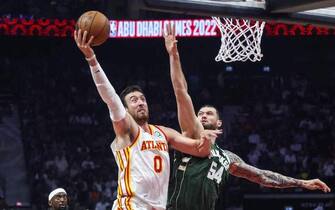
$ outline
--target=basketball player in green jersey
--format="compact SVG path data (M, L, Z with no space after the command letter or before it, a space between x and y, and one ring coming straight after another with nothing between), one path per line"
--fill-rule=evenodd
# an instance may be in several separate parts
M318 179L308 180L302 180L289 177L267 170L262 170L247 164L237 155L229 151L219 148L214 140L209 158L199 158L180 153L176 153L169 188L167 207L168 210L210 210L215 209L215 204L218 199L220 192L223 188L229 174L243 178L266 187L275 188L283 188L298 187L305 188L309 190L321 190L324 192L330 192L330 188L323 182ZM182 71L177 44L174 27L168 25L164 35L166 48L169 55L170 63L170 74L177 103L179 124L184 135L191 138L198 138L201 132L205 129L219 129L222 123L219 117L219 112L215 107L207 105L202 107L196 116L192 101L187 89L187 84Z

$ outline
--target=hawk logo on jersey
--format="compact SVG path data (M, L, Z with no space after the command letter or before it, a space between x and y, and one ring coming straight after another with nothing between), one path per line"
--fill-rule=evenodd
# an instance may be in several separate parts
M154 136L161 139L163 137L160 132L156 131L154 132Z
M165 142L159 141L148 140L144 140L141 146L141 151L148 150L155 150L164 151L168 151L168 146Z

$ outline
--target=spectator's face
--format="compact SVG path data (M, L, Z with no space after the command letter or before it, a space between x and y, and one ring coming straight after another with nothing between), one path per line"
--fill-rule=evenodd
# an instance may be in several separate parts
M66 194L62 192L60 193L59 193L54 196L53 197L49 202L49 206L50 205L52 209L57 210L59 210L66 209L68 205L68 199Z
M201 123L205 129L208 129L213 130L217 129L222 126L222 121L220 120L219 119L217 112L217 110L213 107L203 107L199 110L198 114L198 118Z
M135 91L130 93L125 96L125 100L127 104L127 110L132 117L134 118L137 123L141 124L147 122L149 118L149 114L148 107L144 94L138 91Z

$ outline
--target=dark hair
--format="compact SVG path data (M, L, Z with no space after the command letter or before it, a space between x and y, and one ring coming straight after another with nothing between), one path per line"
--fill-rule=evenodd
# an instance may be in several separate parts
M140 92L144 94L144 93L140 86L136 85L130 85L132 86L128 86L120 93L120 97L122 102L125 107L127 107L127 104L125 100L126 95L128 95L128 94L136 91Z
M202 105L199 110L205 107L207 107L214 108L217 114L219 120L221 120L220 112L218 110L215 106L207 104L203 105Z

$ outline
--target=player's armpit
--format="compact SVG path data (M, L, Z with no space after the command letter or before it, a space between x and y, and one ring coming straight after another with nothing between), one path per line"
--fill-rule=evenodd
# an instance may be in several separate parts
M129 113L127 111L126 116L126 117L119 121L112 121L113 123L113 127L116 135L117 141L118 142L122 141L120 140L126 141L126 145L129 146L136 137L139 131L139 127L138 125ZM120 144L124 145L124 141Z

